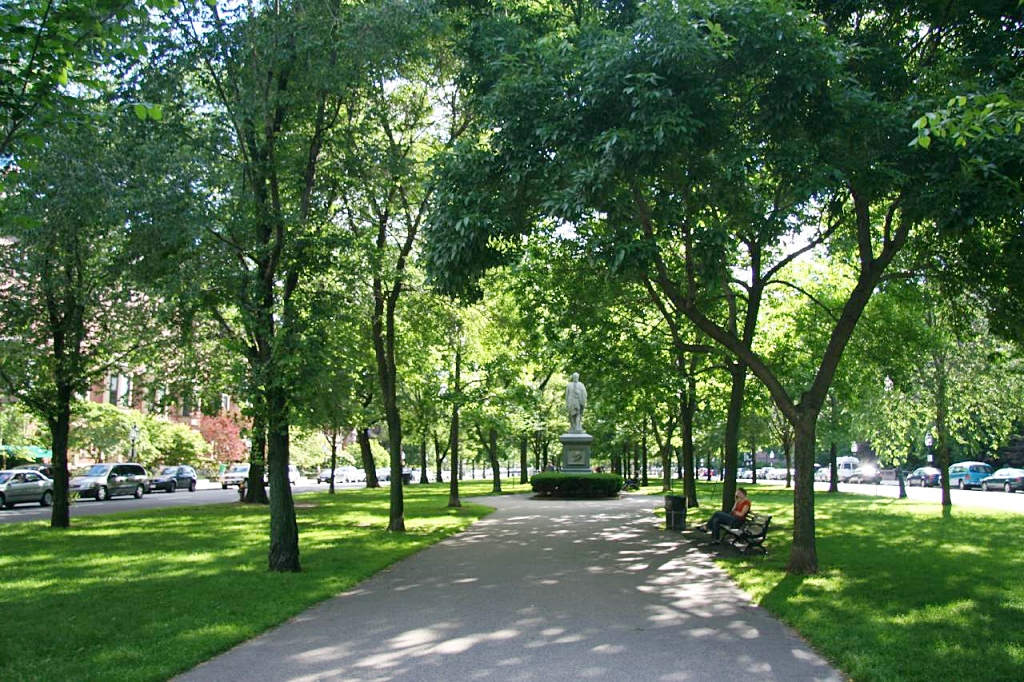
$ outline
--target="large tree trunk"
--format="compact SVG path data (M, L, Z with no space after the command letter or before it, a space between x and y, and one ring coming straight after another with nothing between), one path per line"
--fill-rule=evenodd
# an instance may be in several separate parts
M641 459L640 466L640 486L646 486L649 484L648 477L648 450L646 426L646 422L645 420L640 455Z
M389 491L389 531L405 532L402 471L404 463L402 453L402 427L397 401L397 375L395 345L395 303L401 287L398 283L388 296L384 291L384 282L376 276L373 283L374 310L372 322L372 339L388 432L388 447L391 473Z
M529 483L528 466L528 460L529 438L528 434L524 433L520 440L520 455L519 459L520 467L520 476L519 480L520 484L525 484Z
M270 386L267 391L267 446L270 493L270 535L269 570L277 572L297 572L301 570L299 558L299 536L293 498L288 475L289 455L289 421L286 392L281 386Z
M357 434L357 439L360 449L361 460L366 478L366 488L379 488L380 484L376 472L370 441L369 429L364 427L359 430Z
M460 466L459 457L459 409L461 397L461 351L457 350L455 356L455 373L454 378L455 398L453 404L450 433L450 448L451 456L450 465L451 471L448 507L461 507L461 502L459 496L459 470Z
M730 369L731 375L731 387L724 438L723 467L729 473L723 483L721 508L724 512L732 508L737 487L736 478L741 422L744 398L747 369L745 365L739 362L735 362Z
M68 448L71 413L71 401L73 392L70 386L58 382L57 391L56 417L49 421L51 436L52 457L51 464L54 480L54 500L51 515L51 528L70 528L70 511L68 457Z
M339 430L336 428L331 428L328 439L331 451L330 461L331 463L331 477L329 483L329 494L335 494L335 475L337 468L338 442Z
M796 477L794 492L794 519L793 542L786 570L793 575L804 575L817 573L818 568L815 531L813 469L815 449L815 416L806 416L795 425L795 443Z
M265 411L266 400L260 397L258 406L253 415L252 438L249 458L250 468L242 499L243 503L268 504L269 500L264 484L266 467L267 439L267 421Z
M434 445L436 481L439 482L443 482L443 462L447 459L448 455L447 451L450 446L450 439L447 445L442 445L441 439L435 434L433 438Z
M687 502L687 507L699 507L696 485L695 474L694 418L695 406L692 395L684 395L683 399L680 404L680 414L682 441L683 492Z
M949 474L950 458L947 422L948 410L948 389L947 368L944 357L939 353L935 353L933 360L933 365L935 372L935 394L936 408L935 417L936 435L938 450L938 464L942 493L943 514L948 515L952 506L950 490Z
M499 495L502 492L501 485L501 478L500 463L498 460L498 432L496 428L492 426L488 432L488 444L487 448L488 458L492 471L492 492Z
M425 426L421 435L421 460L420 483L424 484L428 483L428 476L427 472L429 464L427 456L428 449L428 430Z
M830 469L830 483L828 492L833 493L838 493L838 467L837 463L838 449L837 443L834 439L830 445L830 461L829 465Z

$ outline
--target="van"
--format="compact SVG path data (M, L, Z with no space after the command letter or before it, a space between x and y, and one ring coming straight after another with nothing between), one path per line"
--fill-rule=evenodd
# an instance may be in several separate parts
M837 467L837 479L841 482L847 482L857 469L861 467L859 458L851 456L843 456L836 459Z
M84 474L74 477L69 483L69 492L83 498L91 497L101 501L119 495L132 495L137 499L150 491L149 473L138 463L104 463L92 465Z
M948 472L950 486L956 485L960 490L971 488L980 488L981 480L993 474L993 470L991 466L982 462L970 461L965 461L956 463L950 466Z

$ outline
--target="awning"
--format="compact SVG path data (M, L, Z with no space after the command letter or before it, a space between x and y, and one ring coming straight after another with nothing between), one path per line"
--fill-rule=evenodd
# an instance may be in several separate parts
M0 445L0 450L9 456L27 459L43 460L52 458L52 450L33 445Z

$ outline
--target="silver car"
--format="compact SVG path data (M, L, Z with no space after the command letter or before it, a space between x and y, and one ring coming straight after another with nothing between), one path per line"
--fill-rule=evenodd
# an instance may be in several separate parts
M118 495L132 495L136 498L141 498L145 493L150 492L150 484L148 472L139 464L131 463L107 463L92 465L84 474L73 478L69 486L69 492L83 498L92 497L99 501Z
M37 503L42 506L50 506L53 502L53 481L47 477L36 471L24 469L22 470L10 470L0 471L0 504L8 508L13 508L16 504L28 502Z

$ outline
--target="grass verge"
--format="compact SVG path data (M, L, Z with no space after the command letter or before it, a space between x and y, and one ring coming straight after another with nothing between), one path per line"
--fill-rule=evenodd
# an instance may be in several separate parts
M387 566L470 525L491 510L474 504L449 510L446 484L407 486L405 497L406 533L388 533L388 489L306 494L296 497L303 572L294 574L269 573L267 567L269 513L266 507L232 504L163 509L139 513L73 518L73 529L58 531L41 522L0 525L0 581L3 606L0 610L0 680L165 680L284 621L316 603L340 593ZM462 496L489 494L490 482L461 482ZM527 491L528 487L503 484L506 490Z
M957 506L946 517L938 504L852 494L815 493L816 538L819 573L812 576L789 576L785 572L792 540L792 492L779 488L747 485L755 511L774 515L766 544L770 549L768 557L736 557L723 550L721 564L759 604L794 628L819 652L856 682L931 680L986 681L1024 679L1024 583L1021 579L1024 549L1019 539L1021 515ZM715 507L708 486L699 493L703 506L697 524Z

